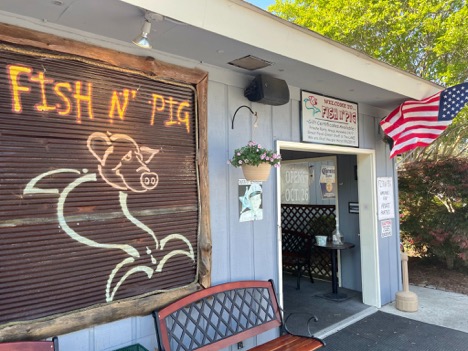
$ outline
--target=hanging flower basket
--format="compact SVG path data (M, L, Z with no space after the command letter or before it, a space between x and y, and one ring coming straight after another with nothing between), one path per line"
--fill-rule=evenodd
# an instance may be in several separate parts
M227 162L235 167L242 167L245 179L252 181L265 181L268 179L272 165L276 168L280 167L281 156L271 150L266 149L256 142L250 141L247 145L235 150L232 158Z
M267 181L269 177L271 169L271 165L267 163L262 163L261 165L255 166L245 164L241 166L244 176L245 179L251 181Z

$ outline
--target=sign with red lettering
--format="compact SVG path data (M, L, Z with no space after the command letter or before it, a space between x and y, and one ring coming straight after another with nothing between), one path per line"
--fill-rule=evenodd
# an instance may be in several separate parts
M335 99L311 92L301 91L301 121L302 141L323 144L327 144L356 147L359 147L358 128L358 105L354 103Z
M381 237L383 238L392 236L392 221L390 220L382 220L381 222L380 220L381 228Z

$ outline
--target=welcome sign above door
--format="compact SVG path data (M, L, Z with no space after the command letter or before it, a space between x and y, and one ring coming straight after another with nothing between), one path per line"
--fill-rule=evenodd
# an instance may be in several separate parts
M328 97L314 93L305 91L301 91L301 123L302 141L323 144L357 147L359 146L358 129L358 106L357 104Z

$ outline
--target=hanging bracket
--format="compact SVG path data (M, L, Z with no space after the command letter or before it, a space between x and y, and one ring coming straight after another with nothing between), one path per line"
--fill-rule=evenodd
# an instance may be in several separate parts
M257 113L258 112L254 112L251 108L246 105L241 105L243 106L238 107L234 114L232 118L232 129L234 129L234 121L237 113L240 109L244 107L248 109L249 109L249 110L254 116L258 118Z

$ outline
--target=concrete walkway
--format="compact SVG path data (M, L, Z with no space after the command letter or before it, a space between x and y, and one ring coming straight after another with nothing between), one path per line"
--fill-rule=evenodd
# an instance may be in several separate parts
M459 294L450 292L410 285L410 291L414 292L418 297L418 302L419 306L417 312L403 312L396 309L394 302L382 307L380 311L431 324L441 326L468 333L468 295Z

